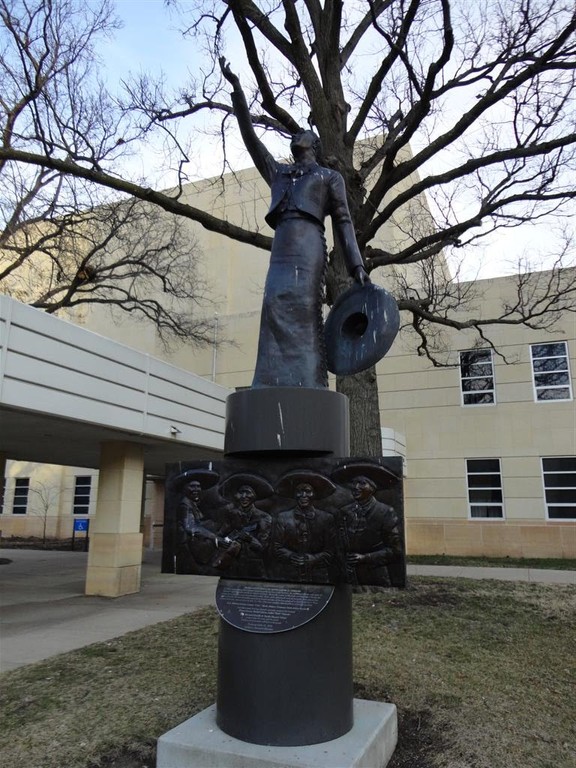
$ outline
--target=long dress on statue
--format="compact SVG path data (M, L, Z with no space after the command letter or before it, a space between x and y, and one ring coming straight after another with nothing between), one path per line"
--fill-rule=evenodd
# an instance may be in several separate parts
M286 211L277 225L265 287L261 317L258 351L253 387L281 386L323 388L328 386L322 315L322 301L327 254L323 226L317 221L296 211Z
M283 386L295 387L326 388L328 384L323 328L322 309L327 253L323 222L327 214L331 216L350 274L363 263L356 241L347 202L344 181L340 174L315 163L288 165L277 163L267 152L264 157L266 177L271 187L272 199L266 220L275 230L270 262L264 293L257 359L252 388Z

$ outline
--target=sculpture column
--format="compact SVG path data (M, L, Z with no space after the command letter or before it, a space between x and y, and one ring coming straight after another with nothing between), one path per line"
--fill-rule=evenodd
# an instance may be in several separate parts
M140 530L144 472L143 447L135 442L104 442L101 447L101 457L95 520L91 523L89 552L85 591L87 595L114 597L138 592L140 588L143 536Z
M347 733L353 726L351 587L345 583L334 587L309 585L309 589L321 593L332 590L325 609L311 621L289 631L263 634L242 631L220 620L217 713L217 723L223 731L246 742L278 746L300 746L330 741ZM227 401L225 456L262 460L280 459L288 462L322 456L347 457L349 453L349 421L347 396L329 390L282 387L243 390L230 395Z
M0 452L0 510L2 510L4 502L5 482L5 477L7 461L7 457L5 453Z
M336 577L331 581L294 581L292 569L283 576L279 560L268 564L268 580L237 572L227 577L226 569L217 589L216 602L220 616L217 702L159 737L156 768L235 768L239 766L322 768L387 765L397 743L397 715L395 705L353 699L351 585ZM349 459L348 400L338 392L310 388L273 387L235 392L227 401L224 461L180 462L169 469L165 529L166 570L177 566L177 552L182 556L180 573L217 573L210 559L188 571L187 550L199 559L211 545L220 552L214 538L214 521L228 495L230 479L241 477L234 500L240 505L242 488L261 493L275 519L286 519L282 506L273 506L290 488L283 484L290 475L309 478L307 487L319 495L323 486L311 483L323 474L325 483L331 483L327 476L358 471L381 475L388 473L377 459L369 467L366 460ZM383 516L393 509L374 501L372 506ZM345 489L334 486L329 493L340 493L338 505L347 497ZM185 482L189 482L194 494L184 495ZM265 496L266 483L277 492ZM219 540L231 542L220 531ZM189 541L181 538L189 528ZM194 550L183 549L196 541ZM334 515L343 507L332 507Z

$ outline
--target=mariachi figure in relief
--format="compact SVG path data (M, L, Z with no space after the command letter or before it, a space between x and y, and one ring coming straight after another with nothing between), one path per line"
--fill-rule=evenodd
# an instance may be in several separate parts
M335 572L335 559L336 545L334 516L313 506L315 499L327 498L337 489L328 478L314 472L302 470L287 473L278 483L276 490L279 495L296 500L296 506L278 514L274 535L274 554L277 559L281 578L286 581L328 583L332 582Z
M266 480L251 474L239 473L229 477L220 485L219 492L225 498L233 501L226 511L224 523L217 532L217 550L211 565L226 576L248 578L265 578L272 523L272 517L255 506L255 501L269 497L274 493L273 488Z
M365 463L343 465L333 473L332 477L338 484L349 484L354 502L343 507L340 511L338 526L340 541L341 559L344 569L344 577L346 581L355 584L390 586L394 580L390 576L391 568L403 559L403 541L398 517L392 507L379 501L375 496L376 491L390 486L399 481L393 474L381 466Z
M204 469L193 469L186 472L175 479L175 484L182 487L182 494L179 501L176 514L176 573L200 573L206 570L215 554L216 526L214 521L206 517L199 505L203 492L217 484L219 479L219 474L213 471Z

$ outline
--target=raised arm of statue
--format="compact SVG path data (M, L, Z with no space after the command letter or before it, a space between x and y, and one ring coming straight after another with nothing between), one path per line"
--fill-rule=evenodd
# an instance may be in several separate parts
M234 111L244 143L256 167L267 183L271 185L276 171L277 163L271 154L260 140L254 130L250 113L246 99L238 77L232 72L229 65L222 56L219 61L222 73L226 80L231 84L233 89L231 95Z

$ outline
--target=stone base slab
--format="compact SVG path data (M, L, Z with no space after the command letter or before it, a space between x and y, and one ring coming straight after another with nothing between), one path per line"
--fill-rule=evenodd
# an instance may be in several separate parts
M90 536L90 546L87 565L85 595L95 595L109 597L116 597L139 592L141 579L142 547L143 537L142 533L95 533Z
M138 593L140 591L141 577L141 565L114 568L110 567L105 567L89 566L87 570L85 594L90 595L115 598L126 595Z
M158 739L157 768L384 768L389 762L397 743L397 706L390 704L354 699L354 726L347 734L331 741L305 747L273 747L250 744L229 736L219 729L216 723L216 705L209 707L165 734Z

